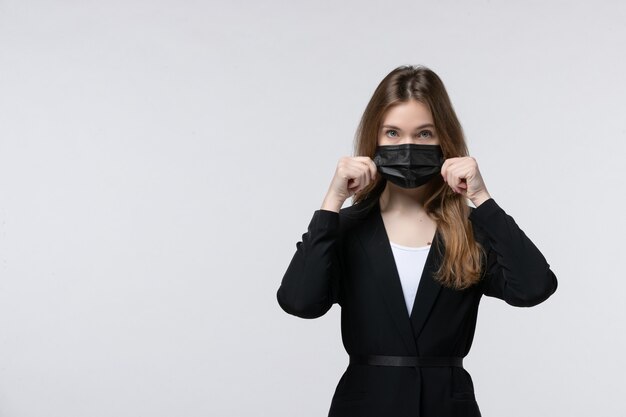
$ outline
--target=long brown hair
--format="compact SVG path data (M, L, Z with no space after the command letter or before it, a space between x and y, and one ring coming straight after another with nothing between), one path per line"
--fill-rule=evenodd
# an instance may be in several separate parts
M386 113L392 106L412 100L416 100L424 104L430 109L443 153L445 158L469 156L463 131L442 81L435 72L424 66L400 66L389 73L378 85L365 109L356 132L354 146L354 155L374 157L380 130ZM445 246L445 253L441 266L436 272L435 279L448 288L457 289L465 289L478 282L481 277L481 256L484 256L484 250L480 244L475 241L472 227L468 219L470 208L462 195L454 193L438 174L426 184L424 208L430 217L436 220ZM352 197L353 204L362 204L369 207L376 203L385 187L386 181L379 175L375 181Z

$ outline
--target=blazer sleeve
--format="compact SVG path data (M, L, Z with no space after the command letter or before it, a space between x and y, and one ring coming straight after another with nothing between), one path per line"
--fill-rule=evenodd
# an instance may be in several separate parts
M471 211L469 218L474 225L478 226L485 235L486 264L482 284L482 291L484 295L499 298L513 306L524 307L530 307L545 301L557 290L558 280L541 252L518 226L513 218L500 207L492 197Z
M340 218L339 213L328 210L320 209L315 211L309 224L307 232L302 235L302 239L296 243L296 251L283 277L276 295L279 305L285 312L298 317L310 319L322 316L336 303L340 303L340 280L341 272L340 259L338 255Z

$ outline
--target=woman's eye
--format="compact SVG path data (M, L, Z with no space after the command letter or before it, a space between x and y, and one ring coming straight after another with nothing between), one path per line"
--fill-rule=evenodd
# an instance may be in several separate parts
M433 133L429 130L424 130L419 133L418 136L420 136L423 138L431 138L433 137ZM388 130L384 133L389 137L391 137L395 138L399 137L396 130ZM422 136L425 132L428 136ZM393 136L390 136L391 133L393 133Z

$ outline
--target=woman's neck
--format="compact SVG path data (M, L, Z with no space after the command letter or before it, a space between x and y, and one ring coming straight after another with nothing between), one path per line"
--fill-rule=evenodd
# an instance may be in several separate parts
M388 183L387 184L379 199L380 203L381 212L396 212L400 214L409 213L413 213L423 211L423 203L425 200L424 192L426 188L425 185L412 189L407 189Z

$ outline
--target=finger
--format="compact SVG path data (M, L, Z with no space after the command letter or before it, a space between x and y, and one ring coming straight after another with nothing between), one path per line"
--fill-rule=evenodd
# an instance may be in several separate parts
M445 182L448 183L452 180L452 178L451 174L455 166L458 162L458 158L449 158L444 161L444 162L442 166L442 175Z
M367 173L366 177L366 181L364 187L366 186L377 178L378 172L378 168L371 158L367 158L364 162L363 164L363 168L366 173Z
M464 157L462 158L455 158L454 157L455 161L451 162L448 167L446 176L447 182L455 192L461 192L467 187L466 183L467 179L471 176L472 168L472 161L468 158Z
M349 165L346 169L345 174L347 178L353 182L349 186L349 190L358 190L362 187L360 186L365 187L368 183L367 174L369 174L369 168L364 169L360 163L356 165Z
M361 184L363 185L363 188L367 186L371 181L371 175L370 166L367 160L367 156L366 159L357 161L355 167L358 171L358 175L362 178Z
M469 190L469 180L473 178L476 174L474 161L470 158L464 158L464 161L456 167L455 174L458 179L456 183L456 188L461 192L465 192Z
M355 156L351 158L356 161L367 162L369 160L371 160L371 158L367 156Z
M359 180L353 179L349 179L348 182L347 186L347 190L350 192L355 192L359 189L360 185Z
M362 189L369 185L371 181L371 174L369 166L367 163L365 163L362 172L361 176L363 180L362 182L363 186Z
M342 173L343 179L347 180L347 182L349 189L359 185L361 181L360 174L359 170L353 166L346 166Z
M452 157L444 162L444 164L447 163L447 165L444 172L444 181L453 189L454 189L455 179L455 170L456 162Z
M370 157L368 160L368 163L372 174L371 178L374 179L376 179L378 175L378 168L374 162Z
M459 172L459 168L457 168L455 172L454 181L453 183L455 188L457 192L462 193L463 190L464 192L465 181L464 183L465 179L463 178L463 174Z

